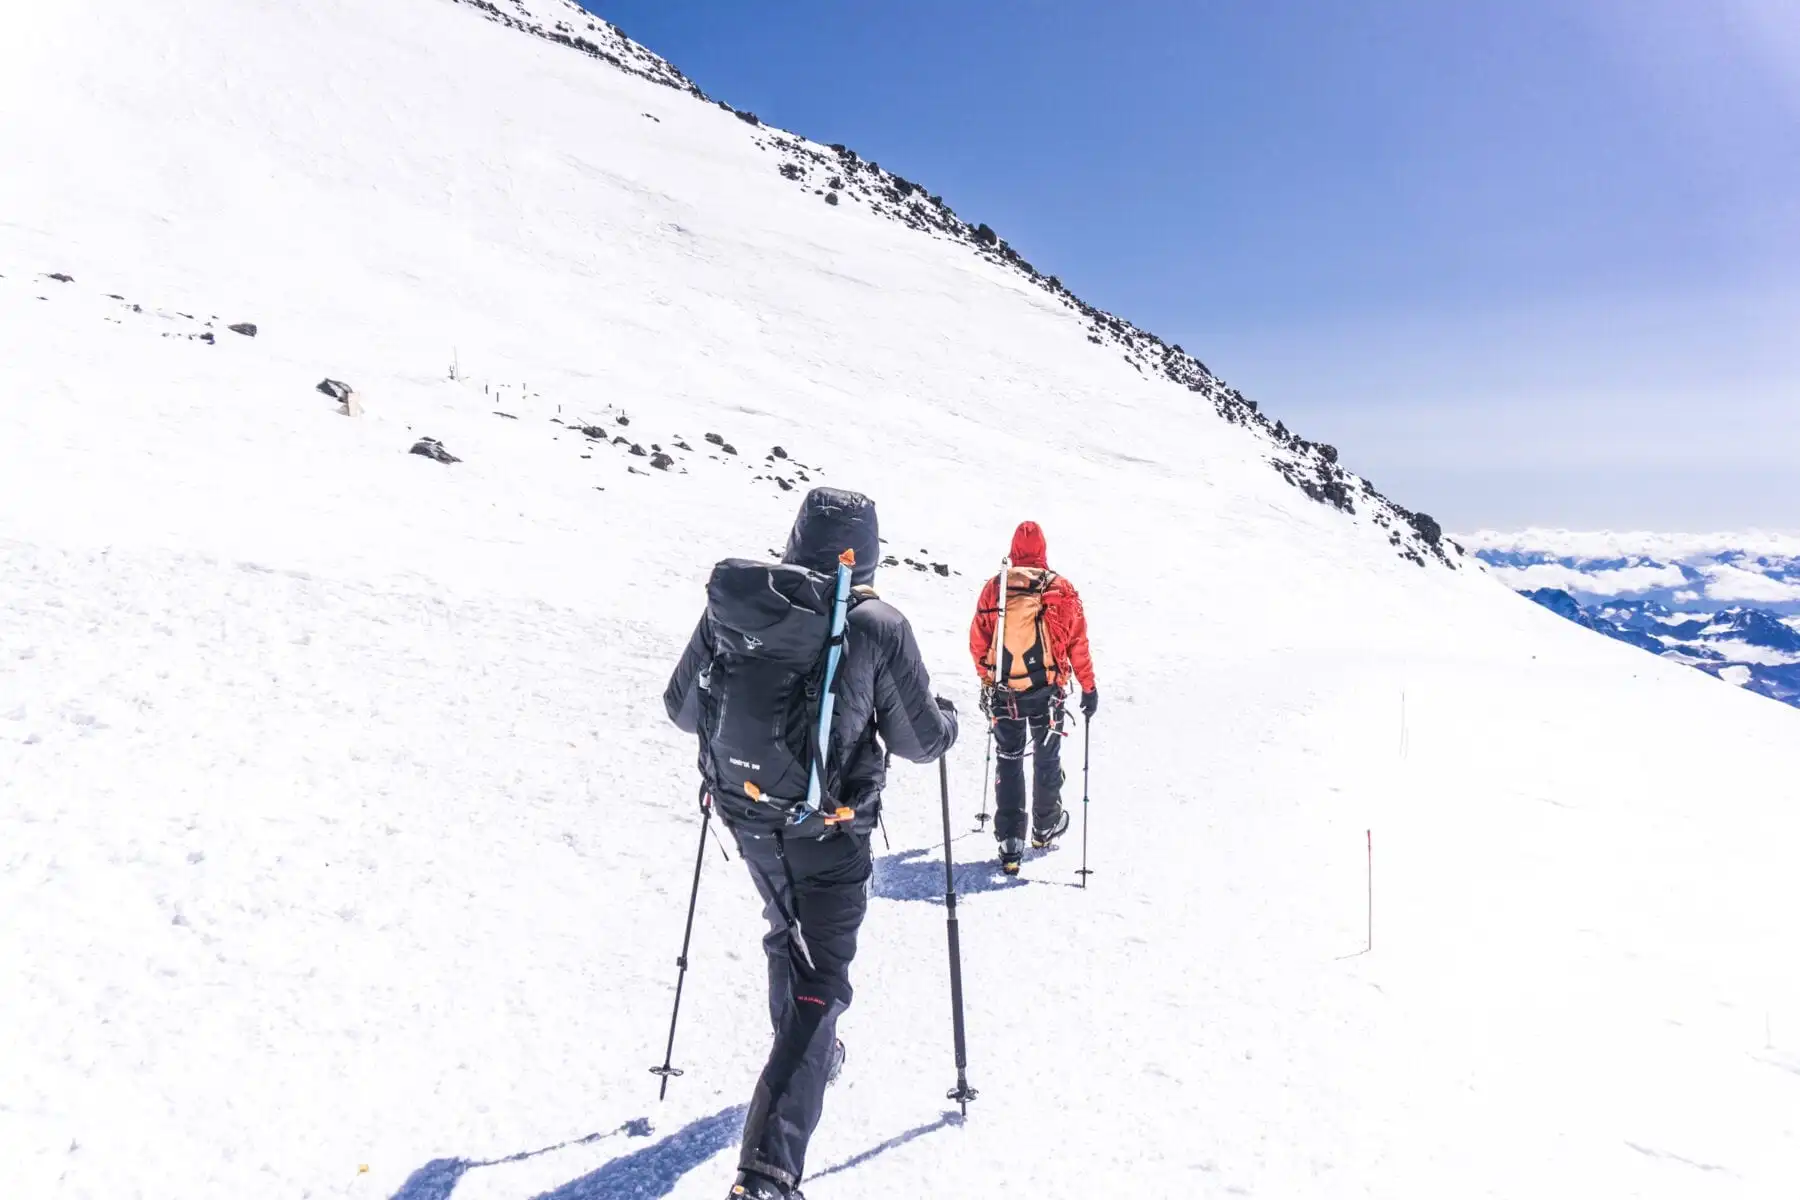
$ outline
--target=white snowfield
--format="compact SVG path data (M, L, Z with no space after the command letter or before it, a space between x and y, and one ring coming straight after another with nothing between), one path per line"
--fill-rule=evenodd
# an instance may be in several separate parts
M1403 561L1376 522L1313 503L1269 468L1272 443L1088 341L1082 321L1041 289L959 245L794 186L733 114L447 0L63 0L8 12L0 54L0 1188L8 1198L720 1199L729 1183L742 1110L767 1047L759 918L745 871L708 848L670 1099L655 1095L698 829L692 744L665 723L659 695L716 558L777 549L803 488L822 481L874 495L895 558L877 583L913 620L939 684L967 714L951 768L975 1104L965 1125L947 1118L951 1063L936 770L896 764L841 1081L811 1151L809 1197L1793 1197L1800 1175L1797 713L1575 627L1472 570ZM983 750L964 638L977 587L1028 516L1087 599L1104 701L1092 728L1091 887L1075 889L1078 837L1002 885L975 825ZM327 376L357 390L360 418L313 390ZM1366 948L1366 830L1373 834L1374 947ZM463 462L408 454L426 436ZM1068 800L1081 796L1077 728Z

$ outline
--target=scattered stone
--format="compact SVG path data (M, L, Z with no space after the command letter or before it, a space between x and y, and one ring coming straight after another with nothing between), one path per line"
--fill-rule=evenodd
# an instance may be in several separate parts
M739 119L753 126L761 126L760 120L755 113L746 111L738 111L734 113Z
M899 565L899 561L895 556L887 555L881 561L881 566L886 567L893 567Z
M734 456L738 454L737 448L729 443L721 443L720 448L724 453Z
M233 332L253 339L258 333L258 327L255 323L243 322L229 325L228 329Z
M339 402L346 402L353 393L353 389L348 384L334 379L326 378L316 385L316 390Z
M629 446L629 455L636 457L648 457L648 452L640 445L634 443Z
M838 206L840 202L839 197L836 191L825 193L824 202L831 206Z
M674 465L674 459L667 453L656 453L651 459L650 464L653 468L666 471Z
M781 174L786 178L790 180L799 180L802 176L802 170L797 164L791 163L783 163L779 169Z
M705 441L716 446L725 444L722 435L715 433L709 433L705 434Z
M1336 464L1339 460L1339 452L1335 447L1327 444L1318 444L1316 448L1319 452L1321 457L1328 463Z
M685 451L692 452L692 447L683 440L678 439L673 443L677 448Z
M985 245L992 246L997 244L999 240L996 232L986 224L982 223L977 228L974 235L977 241Z
M199 339L207 344L215 344L215 338L212 332L208 331L199 335Z
M513 414L498 410L494 410L494 415L509 419L517 420L518 418Z
M1409 522L1417 532L1422 540L1433 547L1438 546L1442 537L1442 529L1438 522L1428 515L1423 513L1413 513L1408 516Z
M630 426L630 420L628 416L621 412L614 417L617 425L624 426Z
M794 484L782 477L777 476L773 478L783 492L794 490Z
M771 454L774 458L781 459L787 459L789 456L787 451L782 447L778 445L771 449Z
M950 568L947 564L934 563L930 565L937 574L944 577L948 577L951 573Z
M74 278L64 273L57 272L47 275L46 278L56 281L66 283L70 283L74 282Z
M461 462L461 459L449 453L442 443L433 438L426 437L415 443L409 453L430 458L440 463L449 464Z

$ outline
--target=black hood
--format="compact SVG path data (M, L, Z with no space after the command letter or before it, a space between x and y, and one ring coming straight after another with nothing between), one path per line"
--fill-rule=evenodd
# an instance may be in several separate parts
M855 551L856 560L852 575L853 583L862 587L873 582L880 555L877 517L874 502L859 493L829 488L814 488L804 499L788 540L783 561L826 575L834 574L841 554L847 548Z

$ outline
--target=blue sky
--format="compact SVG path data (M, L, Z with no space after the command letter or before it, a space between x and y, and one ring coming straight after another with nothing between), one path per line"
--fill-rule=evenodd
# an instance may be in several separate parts
M987 223L1081 295L1183 345L1306 436L1338 444L1347 462L1401 500L1461 529L1536 525L1659 529L1800 528L1800 13L1789 0L1369 0L965 1L792 0L761 6L734 0L590 0L591 7L682 68L710 93L823 142L841 141L941 194L965 217Z

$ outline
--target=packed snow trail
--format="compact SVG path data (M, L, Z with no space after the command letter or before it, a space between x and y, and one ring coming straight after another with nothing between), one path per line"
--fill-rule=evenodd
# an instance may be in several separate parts
M760 921L743 867L707 855L670 1100L654 1101L696 834L692 744L666 726L658 699L716 559L777 548L807 481L874 495L894 558L877 585L914 623L940 688L974 711L967 620L1018 519L1036 518L1087 602L1105 703L1093 727L1092 881L1079 890L1072 842L1000 880L976 823L984 748L969 734L949 761L974 1106L955 1124L935 772L895 768L879 875L843 1029L852 1055L811 1151L813 1200L967 1194L1784 1197L1800 1174L1800 986L1792 969L1795 713L1563 623L1475 573L1402 561L1378 526L1312 502L1269 469L1270 443L1092 344L1067 310L964 248L792 187L735 116L444 0L151 0L125 7L78 0L14 15L0 51L0 621L0 913L0 1153L24 1197L718 1198L767 1036ZM1365 830L1375 837L1375 952L1365 946ZM349 419L312 386L345 378L366 404ZM665 472L577 423L671 453ZM425 436L464 459L449 467L406 452Z

